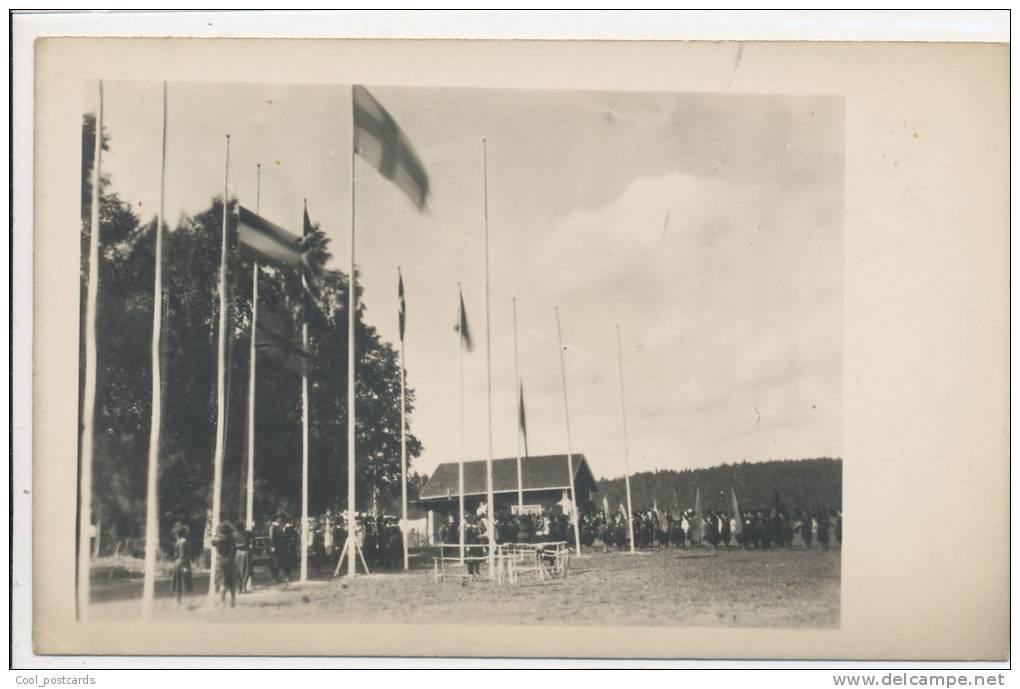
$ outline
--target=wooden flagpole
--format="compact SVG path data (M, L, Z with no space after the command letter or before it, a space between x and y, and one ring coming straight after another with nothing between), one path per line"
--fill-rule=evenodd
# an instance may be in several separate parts
M160 191L155 233L153 307L151 351L151 416L147 476L145 548L142 612L144 618L150 618L153 610L156 560L160 534L158 512L158 471L161 428L162 394L161 371L162 362L161 331L163 312L162 261L166 159L167 125L167 82L162 83L162 117Z
M405 357L404 327L401 323L400 334L400 381L401 465L402 520L401 524L404 570L409 570L408 533L408 527L407 470L406 437L406 394L405 390L406 384ZM402 277L398 266L398 278L402 286ZM406 318L406 313L402 317Z
M348 416L347 450L348 462L348 534L345 549L348 564L347 571L349 577L355 576L357 556L361 556L363 565L368 573L356 536L357 522L355 480L356 482L356 444L355 440L356 418L355 379L355 333L357 321L356 301L355 254L356 147L354 141L354 130L352 125L351 166L351 185L350 260L348 310L348 369L347 382Z
M461 565L465 562L464 481L465 444L464 439L465 432L464 415L464 340L465 317L461 285L458 282L458 289L459 299L458 308L459 330L458 334L459 362L460 410L460 458L458 464L458 484L459 522L458 526L459 534L459 549Z
M518 503L519 511L523 506L523 489L522 466L521 438L522 430L520 427L520 410L522 402L518 397L516 413L518 417L517 444L517 455L516 459L517 473L517 483ZM512 299L513 308L514 348L515 380L515 386L519 396L521 393L521 383L519 369L518 351L517 320L516 297Z
M625 471L625 481L628 516L627 518L630 541L630 552L635 554L635 546L633 530L633 523L630 517L632 513L631 490L629 476L629 453L624 386L622 351L621 337L619 324L616 325L617 335L620 382L620 393L624 449Z
M488 554L487 561L490 581L496 578L495 564L495 532L493 482L492 399L491 350L490 295L489 262L489 244L487 190L487 158L486 141L483 137L483 199L485 266L486 326L487 403L488 452L486 462L487 516Z
M227 333L227 270L229 194L230 137L227 133L226 140L225 171L221 236L221 254L218 291L219 304L217 361L217 406L212 505L212 537L217 538L220 520L223 461L225 447L225 413L226 409L225 390L225 361ZM218 562L216 547L211 547L210 559L209 598L214 599L216 591L216 574Z
M300 562L300 582L307 581L308 569L308 542L309 538L308 511L308 475L309 453L309 413L308 390L308 375L307 366L302 366L302 402L301 411L302 433L301 482L301 546L302 552ZM302 351L307 355L308 349L308 331L307 316L305 307L306 293L308 288L306 276L302 274L301 312ZM305 200L305 216L307 216L307 201ZM302 233L304 236L304 222L302 222Z
M559 346L564 404L565 419L567 442L567 453L571 506L572 515L570 517L573 523L575 538L575 545L578 556L581 552L579 530L579 513L575 487L572 454L571 435L570 426L564 351L558 308L555 308Z
M85 366L80 448L79 489L79 521L77 573L77 619L83 621L88 618L90 591L90 556L93 444L95 417L97 349L96 329L99 261L100 203L103 114L103 83L101 79L98 84L98 101L96 115L90 216L89 269L86 297L85 330Z
M246 523L248 529L254 530L254 480L256 383L257 346L256 348L259 290L259 278L260 266L256 259L252 267L252 296L248 396L247 463L246 494ZM261 172L260 162L257 166L256 201L256 216L260 216Z

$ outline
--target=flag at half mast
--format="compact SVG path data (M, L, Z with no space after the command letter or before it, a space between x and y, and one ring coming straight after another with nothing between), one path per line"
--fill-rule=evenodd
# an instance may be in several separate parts
M238 243L243 254L261 263L299 272L306 277L310 288L314 288L318 281L318 268L310 261L299 237L238 204L237 211Z
M528 448L527 433L526 416L524 402L523 383L521 383L519 390L519 429L523 437L524 453L525 457L529 456Z
M404 291L404 285L402 279L402 274L398 267L398 289L399 311L399 336L402 343L404 340L406 313L406 307Z
M403 191L419 210L425 209L429 192L429 179L423 164L399 126L389 113L371 94L364 86L354 85L352 89L354 141L355 152Z
M459 307L458 322L454 329L460 333L461 337L461 342L464 349L469 352L473 350L473 343L468 324L462 291L459 290Z

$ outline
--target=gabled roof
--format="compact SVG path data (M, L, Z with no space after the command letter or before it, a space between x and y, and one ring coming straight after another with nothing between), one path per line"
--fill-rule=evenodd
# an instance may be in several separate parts
M524 490L548 490L569 488L567 456L562 454L522 458L522 485ZM419 499L424 500L459 496L458 462L447 462L439 465L421 492ZM517 492L517 457L493 459L493 493ZM485 459L464 462L464 495L483 495L487 493ZM579 491L584 486L590 486L590 490L598 490L594 478L583 454L572 454L575 484Z

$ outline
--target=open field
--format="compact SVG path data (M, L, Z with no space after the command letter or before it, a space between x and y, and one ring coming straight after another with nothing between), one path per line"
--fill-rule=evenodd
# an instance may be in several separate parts
M228 622L532 624L607 624L807 628L838 628L840 616L840 552L777 549L762 551L646 551L633 555L623 552L585 552L582 558L573 558L569 577L542 583L524 578L515 585L490 583L487 579L468 580L456 577L436 585L430 569L423 568L407 573L379 573L348 580L317 580L305 584L273 585L264 582L255 593L239 595L234 610L210 604L202 593L207 589L207 577L196 576L194 592L178 607L169 594L169 581L158 581L157 615L167 620ZM140 583L136 580L95 587L93 613L97 620L135 620L139 607Z

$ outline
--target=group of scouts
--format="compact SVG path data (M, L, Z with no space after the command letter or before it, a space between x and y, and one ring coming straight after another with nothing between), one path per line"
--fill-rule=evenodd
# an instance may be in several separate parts
M215 534L211 533L211 520L207 519L207 530L203 539L203 548L199 554L208 566L213 547L217 554L217 571L215 575L215 588L225 606L228 593L231 607L235 605L236 594L252 592L255 557L268 558L268 568L274 583L288 583L300 566L301 544L300 520L291 519L285 511L279 510L257 536L252 530L235 527L230 521L222 521ZM394 566L402 557L402 543L397 517L360 512L355 519L355 537L367 562L371 565ZM320 575L324 567L335 568L347 538L346 511L336 517L328 510L325 515L308 519L310 539L308 561L314 575ZM184 592L192 591L192 553L188 525L179 523L172 530L173 550L172 589L179 605Z
M747 549L765 549L775 547L790 547L796 544L810 549L815 542L824 550L828 550L833 539L840 545L842 538L842 512L819 508L810 511L799 509L788 512L783 509L761 509L743 511L739 517L724 511L711 511L699 516L689 509L674 516L670 511L648 510L634 512L632 519L635 547L680 547L707 545L714 547L741 547ZM628 548L630 536L626 517L622 511L607 515L604 511L582 514L581 529L582 544L591 546L598 540L605 551L611 548Z
M220 523L216 535L206 539L210 547L216 549L217 557L217 571L215 575L215 590L221 595L221 603L226 604L227 594L230 594L230 606L234 608L237 592L246 593L252 588L254 538L251 531L234 527L228 520ZM188 539L190 531L188 525L177 523L172 530L174 540L171 590L180 606L183 593L192 591L192 556L190 543Z

